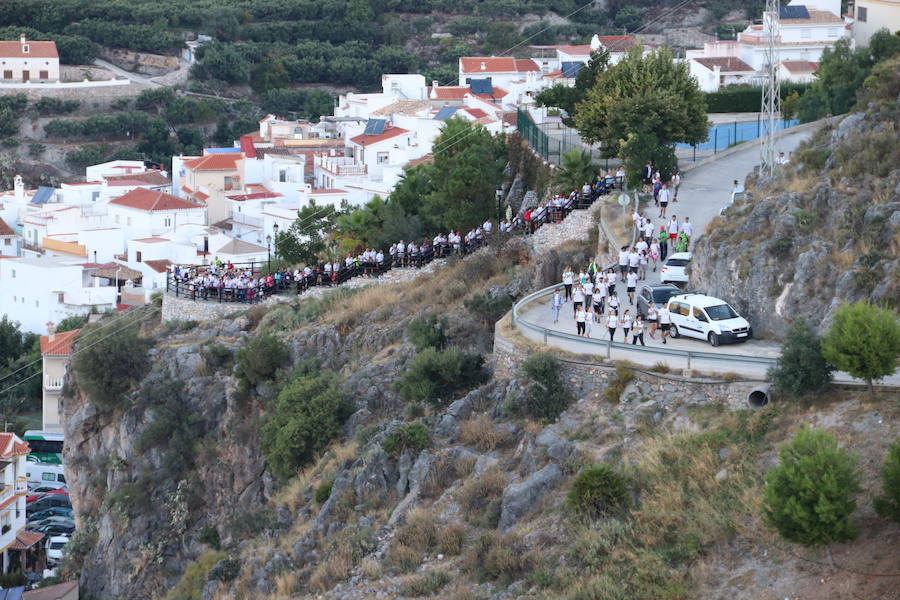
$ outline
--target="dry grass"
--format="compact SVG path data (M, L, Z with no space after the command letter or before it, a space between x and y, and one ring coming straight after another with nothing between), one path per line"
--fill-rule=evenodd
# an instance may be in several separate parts
M426 553L436 541L437 529L435 523L435 517L426 509L418 507L408 511L404 525L396 530L394 541L414 549L421 554Z
M365 579L372 581L376 581L381 579L383 575L383 571L379 562L371 558L367 558L362 561L360 568L361 574Z
M482 413L465 421L461 427L461 439L464 444L475 447L482 452L488 452L510 444L515 439L511 433L495 426L492 419L486 414Z
M466 528L460 523L452 523L440 530L438 537L438 552L448 556L454 556L459 554L462 550L466 541Z
M507 484L507 476L498 468L490 468L479 477L467 481L457 493L457 498L463 511L465 519L475 525L490 528L495 527L499 518L502 494Z
M335 585L349 577L353 564L353 549L346 544L343 548L338 548L326 558L321 561L312 572L309 581L309 586L314 590L323 593L331 589Z
M282 572L276 576L276 593L278 597L291 598L300 589L300 575L294 571Z
M519 578L529 567L529 556L520 536L516 534L501 534L496 531L489 531L483 533L469 545L462 559L462 568L466 571L473 574L481 580L500 583L502 585Z
M430 499L437 498L458 479L468 476L471 472L475 463L475 457L457 458L453 452L443 452L437 456L433 464L421 486L420 493L423 498Z

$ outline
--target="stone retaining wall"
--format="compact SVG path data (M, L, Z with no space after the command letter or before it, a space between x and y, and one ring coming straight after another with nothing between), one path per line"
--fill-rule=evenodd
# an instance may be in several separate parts
M751 390L767 384L761 381L723 381L688 377L672 374L661 374L630 368L634 378L627 386L621 396L621 403L636 404L654 401L656 406L667 407L713 405L734 410L751 408L747 399ZM597 363L575 360L560 355L563 380L577 398L599 402L611 379L616 378L616 366L612 364ZM495 330L494 347L494 370L496 375L511 378L522 377L521 364L534 351L529 345L503 335L499 321Z
M247 309L254 305L229 302L221 303L212 301L192 300L186 297L177 297L169 293L164 293L162 307L162 322L175 321L203 321L221 318ZM261 303L265 305L288 301L294 298L291 294L281 296L272 296Z

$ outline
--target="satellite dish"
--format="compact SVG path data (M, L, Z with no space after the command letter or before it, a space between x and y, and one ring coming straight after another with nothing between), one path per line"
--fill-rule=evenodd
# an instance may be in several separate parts
M624 207L629 205L631 201L629 196L625 193L621 193L618 197L618 204L623 207Z

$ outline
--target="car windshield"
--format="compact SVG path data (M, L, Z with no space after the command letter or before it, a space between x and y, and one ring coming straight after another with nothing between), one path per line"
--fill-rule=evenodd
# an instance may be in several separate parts
M710 319L715 321L732 319L740 316L727 304L722 304L704 308Z
M681 259L671 258L666 262L666 266L675 267L683 267L687 265L689 261L685 259Z
M50 549L57 550L61 549L65 546L65 542L54 542L50 544Z
M673 296L682 293L677 289L659 289L653 291L653 295L654 301L658 304L664 304Z

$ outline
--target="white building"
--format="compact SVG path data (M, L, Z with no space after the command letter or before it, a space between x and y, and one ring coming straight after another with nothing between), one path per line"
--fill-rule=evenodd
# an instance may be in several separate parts
M5 574L9 567L9 551L28 549L43 538L42 534L24 531L26 526L26 498L28 492L26 470L26 458L30 451L29 446L13 432L0 433L0 548L2 548L2 569Z
M18 41L0 41L0 87L4 83L45 82L56 82L60 80L59 58L55 42L49 41L29 41L23 33Z
M0 216L0 256L15 257L20 255L20 237Z
M787 68L779 67L786 81L804 82L810 80L811 73L807 70L801 70L800 64L819 63L824 50L833 46L838 40L849 37L849 26L840 15L840 0L804 0L781 7L776 23L777 39L777 51L779 63L788 63ZM764 23L751 25L738 35L738 40L705 43L703 50L688 50L685 56L703 91L716 91L722 86L734 83L761 83L764 74L767 45L768 15L764 15ZM750 67L756 74L743 71L742 63ZM709 61L709 59L731 58L730 61ZM720 62L718 74L714 66Z
M40 337L40 346L42 357L42 431L62 431L63 400L61 395L70 357L73 351L75 340L81 329L73 330L57 334L49 325L49 334Z
M530 73L540 74L541 69L532 59L518 59L510 57L460 57L459 62L459 86L470 86L474 80L488 80L493 86L504 87L509 87L516 83L525 81Z
M206 225L206 207L191 201L168 194L138 188L109 202L108 212L111 224L124 230L126 239L133 239L141 237L148 237L165 232L186 224Z
M58 323L69 316L90 314L92 309L101 311L116 308L118 291L116 286L100 286L101 278L93 276L95 265L76 260L45 257L37 258L20 257L0 260L0 315L6 315L11 320L19 322L24 331L42 334L46 333L48 322Z
M887 28L893 35L900 30L900 0L855 0L850 10L852 21L852 37L857 46L863 47L868 46L871 36L880 29Z

